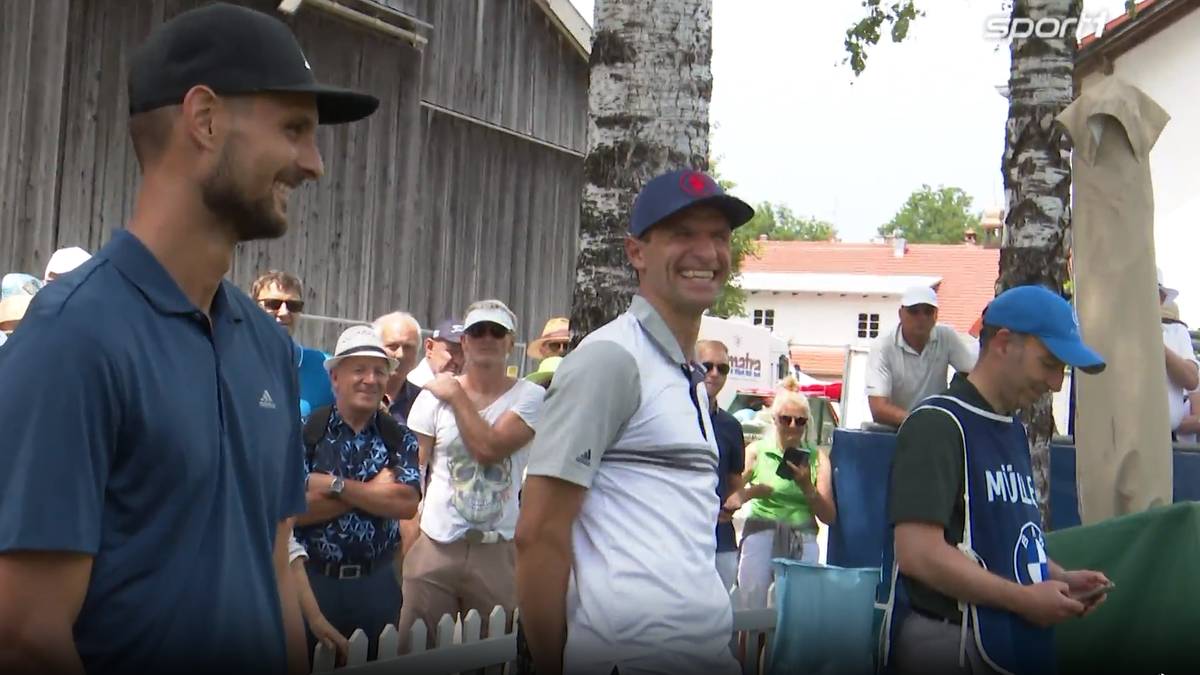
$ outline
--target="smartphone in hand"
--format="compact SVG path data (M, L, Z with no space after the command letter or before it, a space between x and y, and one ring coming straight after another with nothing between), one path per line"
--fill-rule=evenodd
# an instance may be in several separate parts
M1072 598L1086 605L1094 602L1108 593L1115 588L1115 583L1109 583L1081 593L1076 594L1072 594Z
M798 447L789 447L784 450L783 459L777 469L777 476L784 479L790 480L794 480L794 475L791 469L788 465L789 461L797 466L803 466L808 464L809 460L809 451Z

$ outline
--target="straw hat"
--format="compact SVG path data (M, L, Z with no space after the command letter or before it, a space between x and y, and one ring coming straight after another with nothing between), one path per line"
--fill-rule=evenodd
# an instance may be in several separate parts
M354 356L376 357L387 361L389 373L396 368L397 360L389 356L384 348L383 342L372 326L362 325L356 325L346 329L339 337L334 355L323 362L327 371L332 371L343 359Z
M527 353L535 359L544 359L553 355L545 350L547 342L570 341L569 319L565 317L554 317L546 322L541 336L528 344Z
M20 322L25 314L33 296L22 293L8 296L0 301L0 330L7 331L12 331Z

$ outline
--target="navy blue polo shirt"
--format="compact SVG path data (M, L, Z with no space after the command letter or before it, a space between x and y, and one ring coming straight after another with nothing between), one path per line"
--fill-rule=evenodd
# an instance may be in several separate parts
M211 326L140 240L122 230L91 261L40 290L16 333L0 353L0 426L5 436L0 455L0 553L17 550L80 552L93 557L90 581L73 633L85 669L105 673L198 672L281 672L286 669L285 640L272 553L278 522L305 509L297 385L291 345L281 328L234 285L223 281L212 302Z
M745 469L744 437L740 423L733 415L718 407L711 415L712 422L719 452L717 493L722 505L729 496L729 475L734 474L741 474ZM738 551L733 524L727 522L719 522L716 529L717 552Z

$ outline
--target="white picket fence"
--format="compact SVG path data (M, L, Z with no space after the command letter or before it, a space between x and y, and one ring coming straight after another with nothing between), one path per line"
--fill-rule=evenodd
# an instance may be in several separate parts
M513 672L517 652L515 626L519 611L514 611L514 621L509 625L505 610L497 605L488 617L486 638L481 637L483 622L478 610L471 610L460 619L447 614L437 624L433 648L427 649L427 627L419 619L411 628L409 653L398 656L399 634L395 626L389 624L380 634L378 660L368 662L368 637L360 628L349 639L350 646L346 666L337 667L334 651L318 644L313 653L313 673L336 672L340 675L398 675L402 673L445 674L482 670L489 675ZM773 586L766 594L766 606L745 608L750 598L735 587L731 592L731 603L734 609L731 648L742 664L743 675L758 675L766 670L763 656L769 654L776 623ZM761 591L755 599L761 601Z

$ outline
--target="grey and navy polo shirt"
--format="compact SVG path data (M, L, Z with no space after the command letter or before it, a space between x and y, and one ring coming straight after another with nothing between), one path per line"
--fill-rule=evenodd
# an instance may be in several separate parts
M703 384L661 316L645 298L635 295L628 311L588 336L563 360L547 393L530 454L528 474L555 477L589 488L572 531L574 559L567 595L567 636L563 672L610 674L615 665L621 673L654 672L737 673L739 668L728 650L733 621L729 598L716 571L714 529L720 507L716 491L718 455Z
M92 560L90 581L73 633L85 670L107 673L196 672L283 672L286 668L285 641L272 552L279 522L305 510L297 383L291 345L281 328L232 283L219 284L208 317L190 302L152 253L133 235L121 230L93 259L39 291L16 333L0 353L0 464L0 554L21 550L87 554Z

